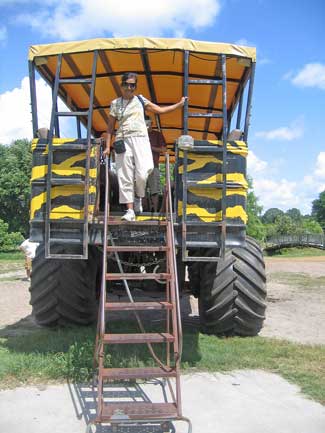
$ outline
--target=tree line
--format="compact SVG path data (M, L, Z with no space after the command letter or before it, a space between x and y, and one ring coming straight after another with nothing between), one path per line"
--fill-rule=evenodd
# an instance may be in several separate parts
M30 182L32 166L32 159L31 144L28 139L14 140L10 145L0 145L0 251L5 251L15 248L23 238L28 237L29 233ZM319 197L312 202L312 210L311 215L302 215L299 209L293 208L285 212L277 208L268 209L263 214L263 209L253 190L253 182L249 178L249 188L247 198L247 204L248 220L247 233L257 239L262 240L272 236L286 234L321 233L325 230L325 190L319 194Z
M29 214L30 192L30 183L32 163L31 142L25 138L21 140L16 140L9 145L4 145L0 144L0 242L0 251L6 251L15 249L22 240L29 235Z

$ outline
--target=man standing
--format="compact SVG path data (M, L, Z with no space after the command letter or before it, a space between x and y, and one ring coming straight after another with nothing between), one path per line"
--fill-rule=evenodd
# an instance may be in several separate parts
M153 157L154 167L153 171L149 175L147 183L150 195L150 209L154 212L158 212L159 199L159 195L161 191L160 183L160 179L159 162L160 154L166 152L166 148L167 149L164 137L161 131L155 130L152 129L152 122L150 117L146 117L146 124L148 129L148 133Z

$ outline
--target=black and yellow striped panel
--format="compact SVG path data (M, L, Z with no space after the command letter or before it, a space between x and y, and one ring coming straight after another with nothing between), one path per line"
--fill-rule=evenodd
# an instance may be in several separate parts
M33 162L31 180L31 198L30 217L31 221L43 221L45 218L46 202L46 177L48 170L48 147L47 140L43 139L33 139L32 144ZM60 147L60 150L53 152L52 177L55 180L73 179L83 181L85 180L85 171L86 151L82 150L73 150L69 149L69 145L78 144L85 144L87 140L73 139L53 138L53 147ZM54 220L64 219L80 220L84 220L84 185L59 185L51 187L51 211L50 218ZM96 183L98 168L97 148L94 145L91 150L89 177L89 194L88 221L91 222L95 210L96 192Z
M219 152L210 153L188 152L187 173L187 180L196 182L199 184L188 189L186 211L188 221L202 221L207 222L220 221L222 218L222 188L200 188L200 184L204 185L214 183L222 183L222 141L216 140L211 141L195 141L195 147L211 145L219 147ZM241 141L232 141L227 143L227 164L226 215L228 223L247 223L246 202L248 184L246 180L246 168L247 146L245 142ZM179 151L178 190L178 216L181 216L183 212L183 203L182 201L184 172L183 159L183 151Z

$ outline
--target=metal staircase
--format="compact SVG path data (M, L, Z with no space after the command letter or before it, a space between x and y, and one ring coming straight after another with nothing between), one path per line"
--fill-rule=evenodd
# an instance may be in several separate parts
M52 108L50 126L48 137L48 168L46 186L46 205L45 228L45 258L88 259L88 216L89 194L89 176L92 126L92 120L95 90L98 52L96 49L93 55L92 73L91 78L60 78L63 58L62 54L58 55L55 78L52 96ZM79 228L79 237L71 240L64 237L53 237L51 229L52 225L56 221L51 219L52 207L52 198L53 186L81 185L84 189L83 212L83 220L73 220L73 225ZM54 153L62 151L74 151L79 152L84 150L86 155L85 162L85 172L84 179L62 178L53 178L53 165ZM58 96L60 85L77 85L83 86L89 97L89 105L88 110L74 111L58 111ZM80 118L87 119L87 132L86 145L83 140L63 146L53 146L53 140L54 136L60 136L59 129L59 117L73 117L77 118L78 137L81 138L80 125ZM56 249L71 245L80 245L80 254L52 252L54 244ZM72 221L66 221L68 224Z
M91 432L91 426L95 424L111 424L114 428L118 424L158 424L179 420L188 422L188 432L191 433L191 425L189 420L182 416L180 382L180 365L182 349L182 333L176 263L169 163L169 158L166 153L166 191L165 200L166 218L160 221L123 222L110 220L109 213L109 191L108 160L105 158L105 171L106 175L105 190L105 202L103 256L103 268L94 361L97 369L97 414L94 420L87 426L87 432ZM170 394L170 401L166 400L166 395L162 394L162 402L125 400L119 401L108 401L105 397L105 385L119 384L139 379L146 380L161 379L167 383ZM105 364L105 355L112 345L122 344L134 345L145 344L156 363L156 367L134 368L108 368ZM165 232L166 245L115 245L110 231L113 224L130 228L145 224L159 225ZM149 252L159 252L166 254L166 271L161 273L125 273L119 256L119 252L138 252L139 254ZM128 281L145 279L154 281L158 279L166 281L166 290L161 299L149 302L138 301L130 291ZM110 312L133 312L139 329L137 333L110 333L107 329L110 323ZM144 327L151 327L149 322L143 323L138 312L155 311L164 312L165 329L160 332L151 332ZM106 292L106 281L122 280L128 297L128 302L112 302ZM111 273L107 266L107 252L114 253L118 265L119 273ZM164 345L164 360L160 359L156 353L152 343Z

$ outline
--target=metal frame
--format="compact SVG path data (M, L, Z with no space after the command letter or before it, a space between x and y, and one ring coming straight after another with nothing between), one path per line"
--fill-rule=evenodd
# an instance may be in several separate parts
M38 123L37 102L36 90L35 77L35 67L34 62L30 61L28 62L29 70L30 94L31 100L32 126L33 124L33 137L35 138L37 137Z
M252 99L254 82L255 76L255 72L256 64L252 63L249 83L249 87L247 99L246 114L245 118L244 135L244 140L246 143L248 136L248 132L250 124L251 111L252 107Z

